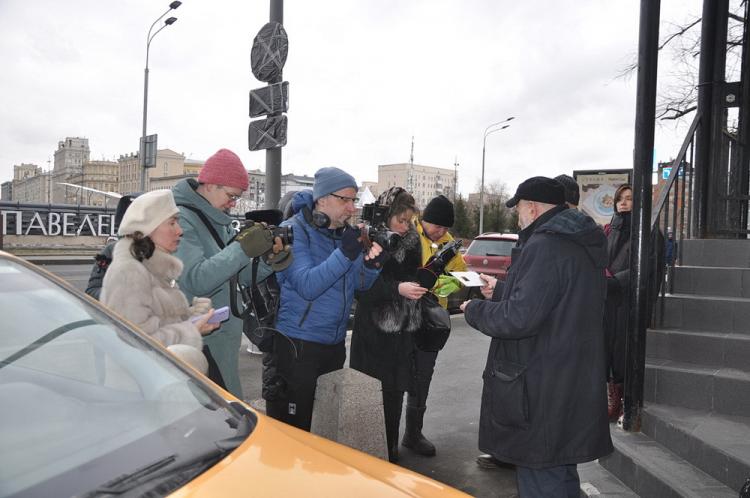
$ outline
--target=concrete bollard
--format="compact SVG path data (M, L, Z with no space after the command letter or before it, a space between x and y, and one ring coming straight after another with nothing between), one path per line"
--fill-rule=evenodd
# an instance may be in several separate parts
M387 460L387 447L382 397L382 386L379 380L351 368L345 368L323 375L318 378L310 432L351 447L380 458Z

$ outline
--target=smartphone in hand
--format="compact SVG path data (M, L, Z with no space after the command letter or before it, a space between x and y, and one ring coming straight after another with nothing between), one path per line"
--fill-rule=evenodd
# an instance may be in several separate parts
M213 315L209 319L207 323L213 324L223 322L229 318L229 306L225 306L214 310ZM204 315L199 315L192 318L191 321L194 323L202 319Z

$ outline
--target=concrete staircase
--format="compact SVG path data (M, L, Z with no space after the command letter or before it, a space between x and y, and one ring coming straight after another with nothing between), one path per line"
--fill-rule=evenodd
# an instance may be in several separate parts
M736 497L746 478L750 477L750 241L724 240L684 240L682 266L674 268L674 293L665 296L663 321L648 331L642 433L627 433L611 425L616 453L598 462L640 497Z

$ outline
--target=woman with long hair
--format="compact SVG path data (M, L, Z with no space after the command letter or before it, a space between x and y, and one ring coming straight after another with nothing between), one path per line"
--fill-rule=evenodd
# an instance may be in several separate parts
M616 421L622 410L622 405L625 359L626 327L629 311L628 293L630 276L630 248L631 214L633 202L632 189L629 184L623 184L616 190L613 203L614 213L611 222L604 227L607 238L608 261L607 274L608 280L604 322L607 350L608 414L610 421Z
M411 383L414 345L412 334L421 327L421 311L419 299L428 291L417 283L417 271L421 264L421 249L420 240L412 221L416 211L414 197L400 187L393 187L379 195L378 204L388 206L387 227L402 237L401 243L386 262L379 277L370 289L358 295L351 346L350 366L382 381L382 389L389 462L395 462L398 458L398 437L404 393Z

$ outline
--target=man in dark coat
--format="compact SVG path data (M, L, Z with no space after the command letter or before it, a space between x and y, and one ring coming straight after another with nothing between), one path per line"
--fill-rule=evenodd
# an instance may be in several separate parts
M606 413L607 399L602 377L606 365L602 321L605 292L606 240L602 231L588 216L564 206L565 196L563 186L550 178L537 177L524 181L506 205L517 209L521 231L506 281L495 288L491 301L471 300L462 305L467 323L492 338L485 370L480 419L479 448L499 460L516 465L520 497L579 497L579 483L576 465L602 457L613 450ZM496 280L487 278L488 286L497 285Z

